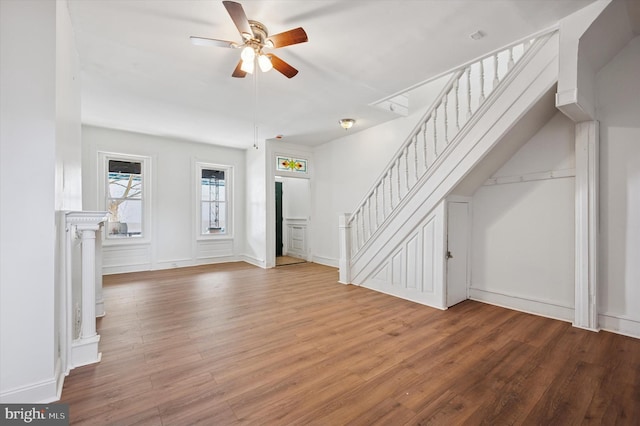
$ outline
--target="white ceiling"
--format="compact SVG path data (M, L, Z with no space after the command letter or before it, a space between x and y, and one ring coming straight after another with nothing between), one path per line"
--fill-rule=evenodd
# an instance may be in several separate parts
M259 139L269 139L281 134L284 141L315 146L345 135L337 120L346 117L356 118L357 122L351 133L397 117L393 113L372 107L371 103L401 92L470 60L554 25L560 19L593 2L589 0L304 0L240 0L248 18L262 22L273 35L302 25L308 34L309 42L274 50L277 55L299 70L299 74L290 80L274 70L258 74L256 110L253 77L237 79L230 76L241 55L239 50L191 45L190 35L236 41L242 40L220 0L68 0L82 71L82 118L84 123L242 148L251 147L254 139L254 121L258 126ZM487 36L475 42L468 35L480 30ZM409 107L414 111L421 98L413 96Z

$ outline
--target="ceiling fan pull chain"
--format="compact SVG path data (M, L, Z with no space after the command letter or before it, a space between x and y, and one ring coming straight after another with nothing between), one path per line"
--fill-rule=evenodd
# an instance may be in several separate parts
M258 132L257 121L258 99L258 72L253 72L254 92L254 102L253 109L254 109L253 113L254 141L253 147L257 150L258 148Z

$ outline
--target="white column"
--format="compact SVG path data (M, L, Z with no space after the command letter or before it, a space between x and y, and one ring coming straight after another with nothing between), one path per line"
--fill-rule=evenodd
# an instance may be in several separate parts
M72 336L67 336L66 341L70 342L70 368L86 365L99 362L101 358L98 346L100 338L96 330L96 296L97 274L102 272L96 270L96 264L102 262L96 260L96 245L98 240L95 232L100 232L101 224L107 219L107 212L66 212L66 219L69 232L75 232L81 240L81 298L80 315L81 323L79 337L74 340ZM72 271L68 270L66 274L67 278L66 282L68 295L72 294ZM74 305L70 303L67 309L74 309ZM71 262L78 261L72 258ZM67 328L70 332L72 327Z
M597 309L597 254L598 226L598 197L599 125L598 121L584 121L576 124L575 131L575 160L576 164L575 195L575 315L574 326L598 332Z
M102 232L98 231L95 234L95 313L96 317L103 317L106 313L104 307L104 303L102 283Z
M350 284L351 274L350 268L351 254L351 236L349 220L351 215L346 213L339 216L339 240L340 248L339 271L339 282L345 284Z
M96 331L95 308L96 299L95 278L95 247L96 233L99 229L99 225L77 225L77 232L81 235L82 255L82 318L80 339L89 339L97 335Z

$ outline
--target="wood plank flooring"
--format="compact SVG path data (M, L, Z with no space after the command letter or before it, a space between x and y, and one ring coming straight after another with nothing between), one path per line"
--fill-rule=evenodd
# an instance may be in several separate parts
M467 300L444 312L358 287L337 284L337 270L311 263L264 270L242 262L162 271L106 276L103 283L107 316L98 322L103 357L101 363L76 369L66 378L61 402L70 404L71 424L102 425L245 425L410 425L423 424L446 425L469 424L504 425L640 424L640 340L605 332L594 333L575 328L569 324Z
M276 259L276 266L285 266L297 264L306 262L306 260L299 258L296 257L283 255L284 256L277 256Z

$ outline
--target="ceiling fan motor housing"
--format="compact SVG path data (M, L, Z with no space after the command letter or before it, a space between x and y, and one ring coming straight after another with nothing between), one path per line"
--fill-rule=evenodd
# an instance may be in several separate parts
M265 46L265 44L268 35L268 31L265 25L257 21L249 20L249 23L253 33L253 40L261 47Z

